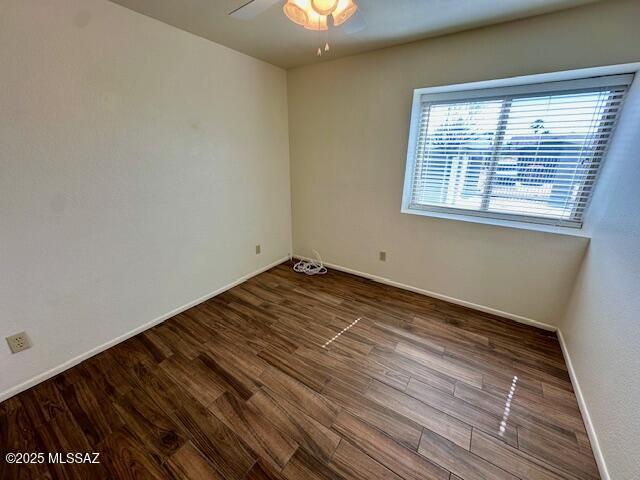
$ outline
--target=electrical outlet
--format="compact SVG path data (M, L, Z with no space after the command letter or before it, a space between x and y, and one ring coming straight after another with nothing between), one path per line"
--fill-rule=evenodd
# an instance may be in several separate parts
M17 353L24 350L31 348L32 344L28 336L24 331L6 338L12 353Z
M379 254L379 260L383 262L387 261L386 260L386 251L380 251Z
M261 253L261 244L260 246L259 244L255 246L255 251L256 255L262 254Z

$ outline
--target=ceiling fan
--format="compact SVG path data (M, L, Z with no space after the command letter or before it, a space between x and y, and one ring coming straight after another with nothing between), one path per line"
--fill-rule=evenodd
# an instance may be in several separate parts
M252 20L274 5L284 3L283 8L284 14L293 22L309 30L324 31L328 33L330 25L335 28L339 27L348 35L354 34L364 29L366 25L364 18L355 0L285 0L249 0L248 2L229 13L232 18L248 21ZM325 52L329 50L328 38L324 48ZM322 55L322 49L318 48L318 56Z

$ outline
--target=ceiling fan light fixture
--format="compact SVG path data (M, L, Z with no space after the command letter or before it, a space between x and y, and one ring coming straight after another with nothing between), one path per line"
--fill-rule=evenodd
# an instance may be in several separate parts
M338 6L339 0L311 0L311 5L314 11L320 15L328 16L334 12Z
M328 19L330 15L333 17L333 26L338 26L344 23L356 12L358 8L354 0L287 0L283 8L285 15L294 23L302 26L306 29L316 31L329 31ZM329 35L327 32L324 52L328 52L330 48L328 40ZM322 48L318 48L317 55L321 56L323 52Z
M283 10L286 16L293 22L297 24L302 26L306 26L309 22L309 17L303 6L301 6L294 0L290 0L284 5Z
M334 26L339 26L346 22L358 9L357 5L355 4L353 0L338 0L337 5L335 9L332 13L334 21Z

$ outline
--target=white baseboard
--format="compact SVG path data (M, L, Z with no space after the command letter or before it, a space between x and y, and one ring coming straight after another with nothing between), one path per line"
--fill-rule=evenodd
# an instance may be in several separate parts
M525 317L482 305L441 294L398 282L390 279L330 263L324 262L327 267L340 271L369 279L373 281L441 300L505 318L524 324L532 326L549 331L557 332L557 327L549 324ZM310 258L299 255L294 255L294 258L306 260L311 260Z
M591 445L599 471L602 480L611 480L601 448L598 440L597 435L588 410L585 399L581 390L579 382L566 344L561 330L557 329L557 334L564 357L580 410Z
M59 365L32 378L18 385L0 393L0 403L13 396L38 384L78 364L85 360L106 350L164 321L236 286L255 276L280 264L290 259L289 255L274 262L251 273L247 274L220 288L162 315L130 331L107 342Z

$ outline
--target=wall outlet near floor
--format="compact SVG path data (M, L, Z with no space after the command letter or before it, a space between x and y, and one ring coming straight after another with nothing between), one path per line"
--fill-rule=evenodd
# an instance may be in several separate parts
M379 260L383 262L387 261L386 260L386 251L380 251L379 254Z
M256 255L262 254L261 253L261 245L259 244L255 246L255 251Z
M21 332L5 338L13 354L25 350L31 348L32 344L30 339L26 333L27 332Z

